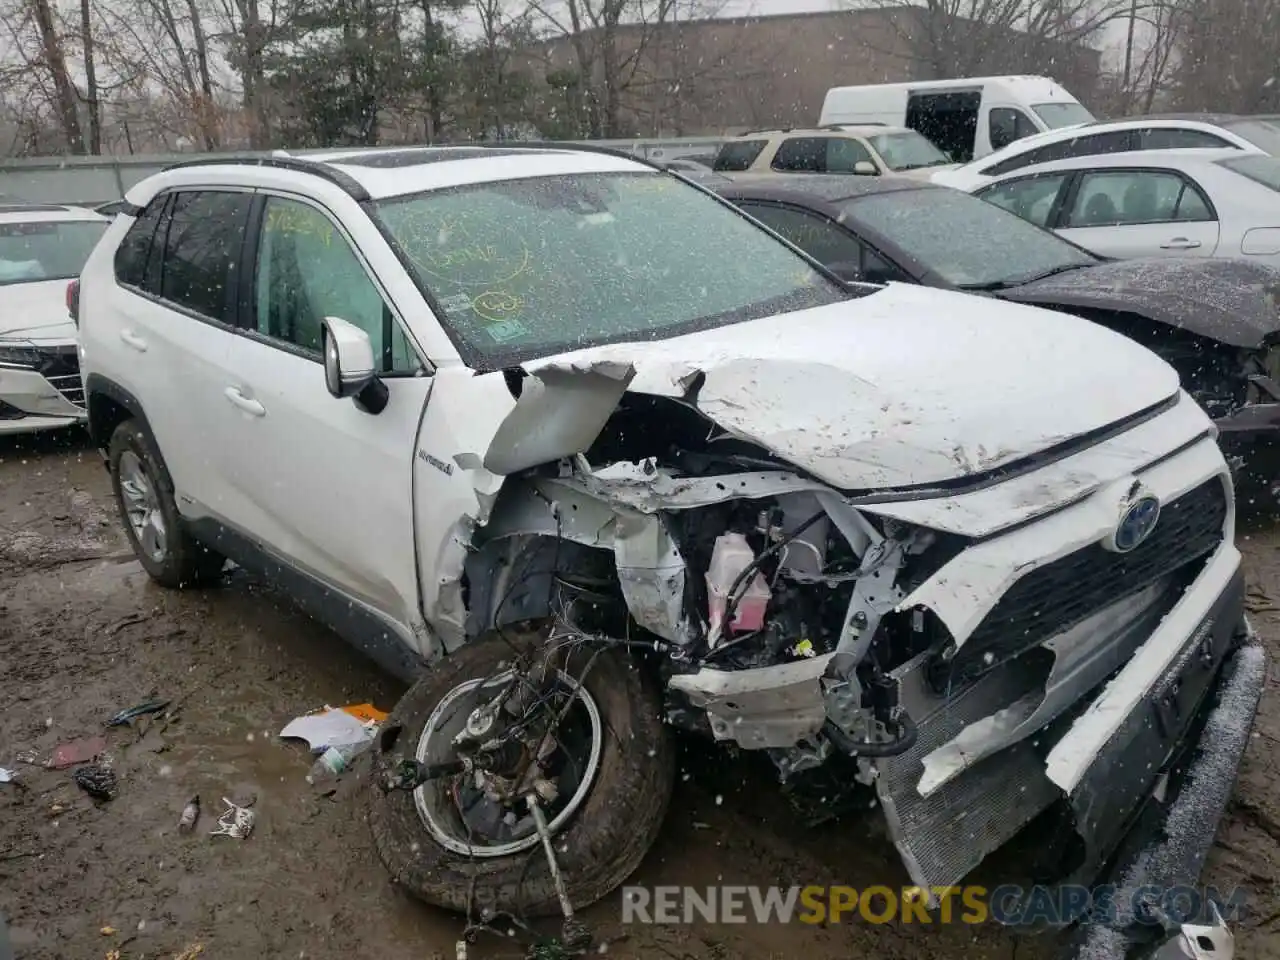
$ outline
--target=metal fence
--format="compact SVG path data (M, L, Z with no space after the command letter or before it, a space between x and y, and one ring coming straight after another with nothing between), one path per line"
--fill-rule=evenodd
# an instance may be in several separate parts
M96 156L79 156L11 159L0 162L0 199L83 205L94 205L121 198L133 185L175 163L208 157L229 156L260 157L270 155L265 151L239 151L219 154L183 153L110 157ZM657 139L578 141L582 143L621 150L652 160L670 160L712 152L723 142L723 138ZM328 150L288 151L297 157L332 152Z

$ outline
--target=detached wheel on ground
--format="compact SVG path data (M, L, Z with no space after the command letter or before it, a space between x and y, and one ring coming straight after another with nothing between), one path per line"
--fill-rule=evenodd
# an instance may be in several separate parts
M187 531L178 512L170 479L151 436L137 421L128 420L118 426L109 440L108 459L117 507L134 553L151 578L161 585L172 588L201 585L217 580L226 564L223 557L194 540Z
M518 771L537 753L545 777L520 780L536 786L561 873L575 911L601 899L621 885L640 863L660 830L674 785L675 757L656 686L636 663L619 650L585 646L560 663L548 696L558 698L545 716L558 718L552 738L512 759ZM501 913L530 918L561 914L555 886L529 806L497 797L491 789L495 781L472 772L432 780L411 791L372 788L370 823L378 854L396 882L427 903L460 912ZM493 736L483 721L477 723L475 706L492 702L506 685L514 659L513 646L501 638L480 640L445 658L403 696L385 723L375 751L375 779L407 759L430 765L454 760L453 739L460 734L483 738ZM522 651L530 641L527 637L512 642Z

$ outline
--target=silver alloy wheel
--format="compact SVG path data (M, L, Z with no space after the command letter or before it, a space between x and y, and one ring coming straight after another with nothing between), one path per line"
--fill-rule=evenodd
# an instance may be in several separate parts
M153 562L162 563L167 554L167 531L157 492L140 459L134 452L127 450L121 454L118 465L119 483L127 519L135 539L143 553Z
M541 842L537 832L510 842L486 845L474 841L445 815L438 795L427 792L441 789L445 781L436 781L417 788L413 793L415 805L421 820L434 840L451 852L475 858L493 858L509 856L529 850ZM573 677L563 671L558 671L559 681L576 693L575 701L585 709L590 729L591 742L581 778L569 800L548 824L548 831L553 837L579 809L593 785L603 752L603 723L598 706L588 690ZM419 763L436 763L452 755L452 732L446 728L452 717L445 714L451 703L482 686L499 690L510 678L514 671L508 670L496 676L469 680L451 689L441 700L427 720L417 746L416 758ZM467 721L463 721L452 725L461 728Z

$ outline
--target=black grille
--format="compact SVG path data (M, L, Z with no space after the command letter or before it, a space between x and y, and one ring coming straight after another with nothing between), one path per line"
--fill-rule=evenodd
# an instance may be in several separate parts
M1205 557L1222 542L1227 503L1223 481L1216 477L1163 506L1157 527L1141 545L1129 553L1117 554L1095 543L1036 570L1015 582L949 662L939 657L930 665L929 678L937 691L954 691L993 667L1066 630L1098 611Z
M84 393L78 365L78 356L75 346L51 349L42 348L38 350L39 362L37 369L67 400L80 407L84 407Z

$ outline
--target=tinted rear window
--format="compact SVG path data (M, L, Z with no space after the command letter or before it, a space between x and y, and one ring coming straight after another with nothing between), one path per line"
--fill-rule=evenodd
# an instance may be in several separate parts
M1234 145L1222 138L1203 131L1181 128L1145 128L1137 131L1137 149L1144 150L1222 148L1228 148Z
M137 218L126 234L115 254L114 265L117 282L146 289L146 271L154 237L165 205L170 198L167 194L154 199ZM158 289L147 292L158 293Z
M204 191L181 193L176 196L169 216L161 281L161 297L209 318L228 323L233 322L232 295L236 268L243 248L252 196L246 193Z
M1073 138L1033 149L984 168L980 171L987 176L996 176L1029 166L1075 157L1121 152L1131 149L1132 137L1128 130Z
M712 169L718 171L746 171L759 155L766 145L767 140L752 140L750 141L734 141L722 145L713 162Z
M1280 192L1280 159L1271 156L1249 155L1235 158L1216 161L1222 166L1276 192Z

